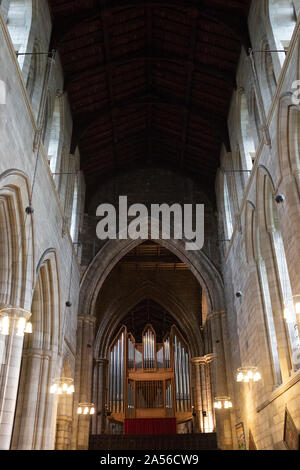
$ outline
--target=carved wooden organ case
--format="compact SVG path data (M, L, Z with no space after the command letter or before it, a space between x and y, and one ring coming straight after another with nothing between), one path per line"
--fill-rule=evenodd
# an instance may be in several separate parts
M119 422L123 422L125 418L154 418L175 417L178 423L184 422L192 418L190 367L188 347L178 329L173 325L169 333L164 336L162 344L156 342L156 333L151 324L147 324L142 333L142 343L137 343L133 335L127 332L127 328L123 325L111 345L109 352L109 372L108 405L110 413L109 419Z

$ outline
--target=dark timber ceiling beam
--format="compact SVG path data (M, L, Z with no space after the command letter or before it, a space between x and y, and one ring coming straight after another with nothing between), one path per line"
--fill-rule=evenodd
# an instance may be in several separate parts
M191 29L189 51L189 61L190 65L187 69L187 81L185 91L185 106L187 110L184 117L182 132L182 147L180 161L182 168L184 164L184 159L187 142L187 138L188 128L190 116L190 108L189 106L191 98L192 86L193 77L194 69L194 63L196 51L197 39L197 29L199 14L198 10L192 10L191 18L192 24Z
M113 69L130 63L134 63L140 61L171 63L183 66L185 68L194 67L195 72L202 74L215 80L219 80L226 83L226 82L233 88L237 88L235 74L231 72L209 64L205 65L200 64L187 59L182 58L169 55L165 57L159 54L150 56L144 55L138 56L129 53L128 57L124 57L119 60L113 60L110 64L106 63L94 68L88 67L81 69L66 76L64 87L65 87L65 91L69 91L72 86L77 82L81 82L94 77L98 74L105 73L107 68Z
M147 162L149 163L152 157L152 105L149 105L147 111ZM151 57L152 55L152 49L153 45L152 42L153 28L153 24L152 10L150 6L147 6L147 46L148 56ZM148 60L146 63L146 81L147 91L150 96L152 93L152 61Z
M117 0L110 0L109 3L100 1L98 5L92 8L85 8L70 15L57 15L55 21L55 25L53 29L50 46L50 50L59 48L65 37L84 23L86 23L100 19L101 12L120 8L141 7L164 7L172 9L177 6L181 8L198 10L203 18L211 22L216 23L224 27L230 35L237 39L244 47L248 51L251 47L251 43L246 21L246 17L242 18L238 15L228 14L228 9L215 5L214 8L208 8L204 6L196 0L174 0L170 3L165 1ZM244 13L240 11L241 15Z
M114 160L116 171L118 166L118 151L117 146L118 142L117 133L117 128L115 119L113 111L115 104L114 92L113 88L112 69L109 65L106 69L106 77L107 87L109 91L110 107L110 114L112 130L113 140L113 146ZM111 63L109 34L107 26L111 21L111 16L109 12L104 12L102 9L101 14L101 21L104 38L104 55L106 63Z
M217 112L214 114L212 110L201 107L192 103L191 102L188 108L185 103L175 98L174 100L166 98L164 100L158 99L154 96L142 97L137 99L131 98L121 103L115 105L114 107L106 106L96 111L84 113L74 117L74 121L71 148L71 153L75 152L77 146L82 138L86 135L90 128L96 124L100 119L107 115L122 112L128 112L129 108L154 106L167 107L171 113L172 110L180 110L183 114L190 113L197 116L204 124L210 128L217 137L223 141L224 137L224 120L220 118ZM223 143L227 146L226 142Z

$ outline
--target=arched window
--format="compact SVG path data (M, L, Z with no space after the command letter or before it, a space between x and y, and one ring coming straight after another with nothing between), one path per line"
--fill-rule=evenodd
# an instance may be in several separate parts
M7 18L7 26L16 52L23 54L27 52L28 41L31 27L32 17L32 0L10 0ZM19 55L18 59L21 69L23 68L25 57L24 55Z
M293 33L297 20L293 3L293 0L269 0L269 6L270 20L273 31L274 38L277 50L281 50L286 52L278 52L278 54L281 65L283 65L285 58Z
M252 170L253 164L255 157L256 152L255 147L252 131L251 124L246 97L243 93L241 96L241 105L240 111L242 140L244 153L246 165L246 170Z
M266 265L261 253L260 233L258 229L256 233L257 246L258 268L260 278L262 293L263 302L267 329L268 334L270 354L272 362L275 382L278 386L282 381L282 376L281 374L277 340L274 319L271 300L270 291L266 267Z
M29 99L30 99L33 111L36 118L38 117L41 101L43 76L46 66L46 56L40 54L41 48L37 40L32 49L33 53L30 57L30 61L28 61L28 65L29 69L26 83L26 87Z
M58 96L55 101L54 111L53 113L50 132L48 151L48 159L51 171L55 174L57 167L58 157L60 140L61 132L61 122L60 101Z
M293 296L287 262L284 244L281 233L277 208L274 201L271 183L268 181L266 188L267 194L266 200L270 205L270 212L272 228L271 230L272 240L274 250L278 276L280 281L281 295L283 303L282 307L283 311L285 303ZM294 370L300 369L300 363L299 359L300 349L300 345L299 328L295 311L291 310L289 313L289 318L286 318L286 326L290 344L291 358L293 364Z
M229 240L230 239L231 239L233 232L233 225L231 209L229 193L227 179L226 174L224 174L224 206L225 218L226 234Z

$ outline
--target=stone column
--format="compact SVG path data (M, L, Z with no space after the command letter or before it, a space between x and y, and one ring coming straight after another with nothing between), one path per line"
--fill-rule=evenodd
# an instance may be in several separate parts
M194 369L195 377L194 375L195 397L195 409L197 416L197 432L204 433L214 432L215 424L213 402L212 392L211 375L211 363L214 355L210 354L203 357L195 358L191 359L194 365Z
M0 450L9 450L10 446L14 419L18 387L23 345L23 338L15 335L15 327L13 326L8 337L6 339L6 347L3 356L0 379Z
M61 415L57 417L56 426L56 445L55 449L58 450L70 450L71 446L71 437L72 421L72 417L67 415Z
M72 444L72 449L83 450L87 450L89 443L89 436L91 420L91 416L78 415L77 413L78 403L84 403L91 402L92 398L92 385L93 363L93 346L95 331L95 317L87 316L80 316L78 319L77 342L77 355L76 360L75 383L74 408L74 424Z
M226 337L225 339L226 332L224 329L224 316L226 315L226 311L218 311L210 314L208 318L211 323L212 341L214 361L213 362L213 372L212 377L214 393L214 397L223 397L228 396L227 371L226 356ZM215 414L216 418L216 426L219 444L219 447L223 450L228 450L233 448L233 442L231 424L231 410L220 410Z
M97 435L105 433L106 425L105 405L106 403L106 380L107 368L108 360L103 358L95 360L94 372L93 393L93 401L96 407L96 414L92 420L92 432Z
M31 349L23 353L23 358L19 389L19 395L14 427L14 433L12 443L12 449L25 450L39 450L52 448L55 434L55 428L53 425L55 410L55 404L54 395L50 394L50 378L52 377L51 370L53 367L53 355L50 351L46 352L38 349ZM56 354L54 362L56 364Z

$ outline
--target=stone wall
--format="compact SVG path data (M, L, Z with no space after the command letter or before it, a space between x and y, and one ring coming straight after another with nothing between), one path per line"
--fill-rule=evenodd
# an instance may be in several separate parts
M300 408L296 403L300 388L300 374L292 364L288 326L283 317L284 303L286 295L281 278L280 266L283 262L285 252L292 293L296 296L300 291L300 277L297 268L299 257L299 215L300 209L298 139L299 125L298 116L299 110L292 102L292 83L299 78L299 47L300 25L299 18L282 67L278 52L271 52L271 63L267 54L262 52L268 43L270 50L277 50L268 8L268 1L253 1L249 17L249 29L253 50L255 77L250 57L243 50L237 72L237 90L233 93L228 120L231 149L231 153L221 152L221 166L216 185L219 212L220 230L226 233L224 197L224 169L247 170L241 119L241 97L245 95L248 105L250 121L247 131L252 135L255 148L254 163L251 173L225 171L229 188L229 202L234 229L230 242L226 242L222 248L222 266L227 306L227 320L232 361L231 381L234 385L234 403L236 424L242 421L245 427L247 445L249 445L250 430L258 449L283 448L284 411L287 407L298 429L300 428ZM235 373L238 367L256 365L262 374L262 380L255 384L245 384L235 383ZM274 369L271 347L276 335L281 378L278 382ZM275 237L281 232L284 247L276 257ZM262 292L267 282L272 305L267 305ZM269 330L268 313L274 318L275 333ZM275 198L278 193L285 195L284 203L276 205ZM267 280L262 278L259 267L265 262ZM275 82L274 92L270 86L270 76ZM240 299L235 296L238 290L244 294ZM297 14L299 11L299 2L294 2Z
M31 345L24 344L24 350L29 357L29 372L36 375L32 387L40 387L39 392L43 398L48 394L52 379L60 377L63 364L68 360L72 366L70 372L74 374L75 362L77 317L80 274L79 263L69 232L72 206L72 177L67 178L53 175L48 164L47 142L41 138L47 126L47 119L51 119L55 100L58 95L61 103L61 124L58 147L58 173L63 168L71 168L78 156L69 156L72 122L67 96L59 94L63 87L63 73L58 55L54 61L45 54L38 59L38 71L35 78L33 95L29 97L28 80L33 56L27 55L22 64L17 59L6 24L7 2L2 1L0 17L0 79L6 86L6 104L0 104L0 188L2 209L0 224L2 228L1 247L1 256L5 256L6 264L0 263L2 272L0 276L2 308L8 303L16 307L22 307L32 311L33 332ZM35 407L33 388L31 398L25 386L17 393L23 345L21 341L13 345L11 363L2 364L8 359L9 338L5 343L1 358L0 427L0 448L7 449L11 444L13 419L16 403L24 400L25 419L22 423L16 445L20 448L53 448L55 436L55 412L57 403L49 400L40 407ZM48 52L51 30L51 23L47 0L32 1L32 20L29 32L28 51L32 51L36 42L40 52ZM49 281L42 283L44 318L40 318L41 307L37 309L32 304L33 297L38 288L41 270L49 260ZM34 443L28 436L29 417L25 413L33 413L38 437ZM14 265L15 273L20 272L15 280L15 288L11 288L11 282L7 276ZM49 362L51 356L48 380L42 377L46 370L43 361ZM41 327L40 321L43 325L41 334L50 334L50 342L36 333ZM34 210L33 215L26 215L24 209L31 205ZM43 425L45 413L52 417ZM46 100L48 104L48 115L44 113ZM71 309L65 306L68 300L72 303ZM45 323L52 326L46 333Z

